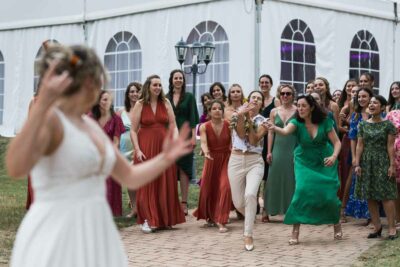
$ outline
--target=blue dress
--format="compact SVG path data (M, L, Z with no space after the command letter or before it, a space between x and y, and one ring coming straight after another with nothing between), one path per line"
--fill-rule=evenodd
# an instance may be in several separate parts
M369 219L370 217L367 201L363 199L356 198L355 194L355 190L356 176L354 172L352 175L352 180L349 197L346 207L345 212L346 215L359 219L362 218ZM359 112L357 117L355 111L351 116L350 122L350 126L348 136L350 140L357 140L358 125L362 120L362 116ZM351 160L351 154L350 156L350 162Z

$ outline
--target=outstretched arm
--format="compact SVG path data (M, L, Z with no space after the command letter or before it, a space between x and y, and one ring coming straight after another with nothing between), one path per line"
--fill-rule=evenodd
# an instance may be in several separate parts
M266 124L269 130L284 136L291 134L296 130L296 126L292 123L290 122L283 128L278 127L276 126L269 120Z
M112 172L112 177L122 185L126 186L130 189L135 190L157 178L161 173L171 165L179 158L192 151L191 139L188 137L191 130L186 122L182 127L178 136L174 138L174 133L175 129L171 127L169 130L163 145L163 151L158 155L156 157L139 164L131 165L119 151L114 147L115 152L117 159Z

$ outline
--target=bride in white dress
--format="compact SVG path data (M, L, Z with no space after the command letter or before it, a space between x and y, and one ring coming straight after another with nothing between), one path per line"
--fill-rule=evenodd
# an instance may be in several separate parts
M134 190L153 180L179 157L190 152L189 127L185 127L179 135L171 129L164 143L164 151L155 158L138 165L130 165L123 155L111 143L100 127L85 114L96 101L105 78L105 72L101 62L91 49L80 46L67 47L59 46L52 46L47 48L40 62L41 76L40 94L37 103L33 106L28 120L21 131L11 142L7 152L6 163L8 174L13 177L24 177L31 172L35 201L23 220L18 231L11 259L11 266L75 266L127 266L128 262L105 195L105 179L111 174L117 182Z

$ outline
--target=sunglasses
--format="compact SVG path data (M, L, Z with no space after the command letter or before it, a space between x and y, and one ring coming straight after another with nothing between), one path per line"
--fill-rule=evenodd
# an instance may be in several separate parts
M280 92L280 96L291 96L292 94L292 92Z

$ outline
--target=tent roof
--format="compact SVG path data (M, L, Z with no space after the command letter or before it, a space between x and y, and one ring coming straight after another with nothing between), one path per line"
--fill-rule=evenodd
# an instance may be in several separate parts
M69 0L67 5L64 0L14 0L12 1L5 1L0 12L0 30L5 30L44 26L77 23L88 21L151 11L207 2L224 1L228 4L230 0L127 0ZM393 2L400 2L400 0L354 0L350 1L346 0L264 0L264 6L270 1L286 2L301 5L309 6L367 16L388 20L395 20L394 9ZM248 1L254 5L254 0L243 0Z

